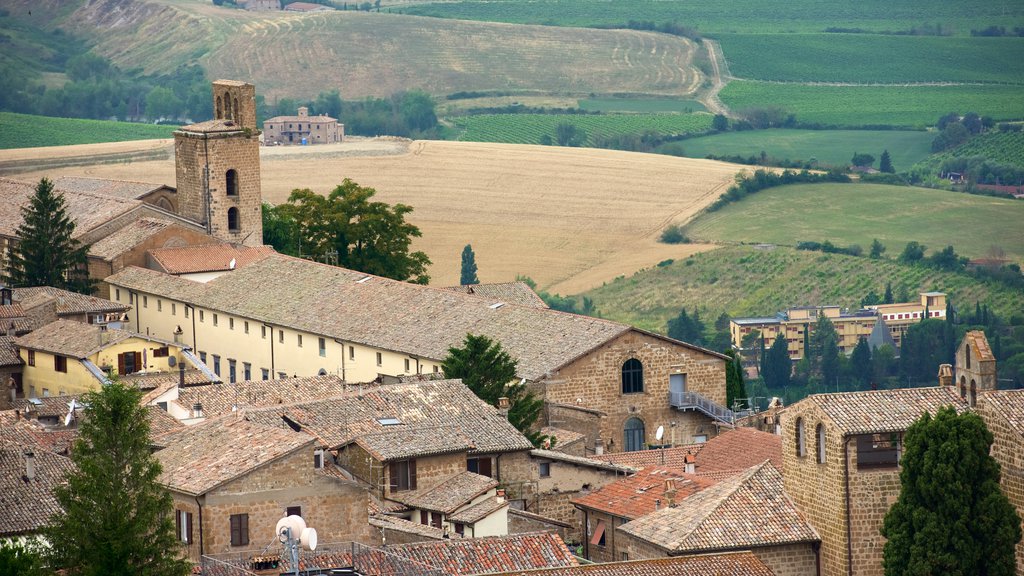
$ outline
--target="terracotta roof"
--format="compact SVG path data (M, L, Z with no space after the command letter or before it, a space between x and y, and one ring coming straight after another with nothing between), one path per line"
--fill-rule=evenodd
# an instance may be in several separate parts
M145 393L141 404L149 404L157 397L171 389L179 386L182 376L176 371L155 373L139 373L120 376L120 380L125 383L134 385ZM216 383L208 376L198 369L186 369L184 373L185 386L199 386Z
M16 303L20 303L25 310L29 310L52 301L56 301L56 314L61 315L92 314L125 312L132 307L105 299L47 286L43 287L36 287L14 288L13 298Z
M134 181L68 176L60 176L53 180L55 188L67 192L83 192L96 193L124 199L139 199L154 191L168 187L162 184L147 183Z
M89 255L109 261L136 247L147 239L171 226L170 222L158 220L151 218L140 218L95 242L90 246Z
M415 457L421 457L470 451L476 448L474 442L460 432L445 426L398 426L387 426L384 430L361 435L355 439L356 443L378 460L384 462Z
M557 427L545 426L540 431L541 435L551 437L555 440L551 449L555 451L562 451L568 448L572 448L575 444L584 440L586 436L577 432L556 428Z
M628 466L639 469L651 466L663 466L681 470L685 468L685 458L689 455L696 455L702 448L704 444L692 444L657 450L645 450L588 456L589 458L606 462Z
M928 387L812 395L784 409L783 414L806 402L817 405L833 422L843 434L862 434L904 431L925 412L935 413L942 406L954 406L958 413L967 410L968 404L950 387Z
M458 575L488 574L553 567L577 567L578 562L558 535L545 533L527 533L514 535L492 537L457 539L446 539L441 541L387 546L386 551L441 570L447 574Z
M53 488L64 483L65 475L74 470L74 466L69 459L34 446L28 446L7 440L0 440L0 511L0 536L5 537L36 532L49 521L51 516L61 510L52 493ZM34 455L35 474L33 479L26 478L26 449Z
M518 575L525 576L774 576L774 572L751 552L734 552L713 554L594 564L571 567L503 572L508 576Z
M35 411L36 417L64 417L69 411L71 402L75 400L77 408L85 408L81 401L81 395L62 395L28 399L29 398L17 398L11 405L12 409L22 410L23 414L26 408L30 406Z
M480 521L501 509L509 506L509 502L503 498L493 497L472 505L449 516L448 518L451 522L455 522L467 524L474 524Z
M124 199L97 193L80 191L65 191L57 189L63 195L66 205L66 212L75 225L74 237L78 238L87 232L141 205L141 201ZM29 184L5 178L0 178L0 198L5 199L0 204L0 235L17 237L16 231L23 220L20 208L27 205L34 194L37 182Z
M973 330L975 331L969 331L964 335L964 340L976 352L978 361L996 361L986 337L983 331Z
M729 471L743 470L769 459L776 468L782 469L782 449L781 436L746 427L742 427L729 430L709 440L695 456L695 472Z
M382 514L369 518L369 524L378 528L382 528L438 540L444 538L445 534L443 530L432 526L410 521L406 519Z
M721 482L680 502L676 507L662 509L620 526L619 530L651 543L671 553L734 549L803 542L819 541L820 537L807 523L784 491L782 475L766 460L743 474Z
M712 480L687 474L677 470L659 467L648 467L631 476L606 485L588 494L571 501L576 506L594 510L623 518L634 519L654 512L659 506L663 508L669 506L666 490L671 483L677 492L673 499L678 502L714 484Z
M78 428L48 428L36 420L16 416L15 410L0 411L0 438L12 441L26 446L37 447L43 450L62 455L69 453L71 447L78 436ZM64 413L68 412L65 404Z
M1018 390L1000 390L985 392L983 396L983 400L986 408L989 408L1004 418L1009 425L1019 434L1024 435L1024 390L1016 389Z
M440 484L430 488L392 493L390 499L400 502L409 507L434 511L449 514L466 505L476 498L484 494L498 485L497 481L489 477L466 471L450 477Z
M160 483L175 491L198 496L284 456L306 447L311 447L314 440L310 435L260 425L232 415L186 427L179 431L161 436L161 443L167 446L155 454L163 469L159 479Z
M14 340L15 336L0 336L0 366L17 366L23 363L18 353ZM6 382L1 383L6 386Z
M0 305L0 319L19 318L26 316L24 310L21 304L17 302L5 305Z
M217 120L210 120L180 127L174 134L183 133L213 133L242 132L243 129L241 125L229 119L221 119Z
M150 438L157 438L169 433L181 431L185 426L169 414L164 410L156 406L147 406L146 409L150 427Z
M162 270L169 274L185 274L216 271L227 271L232 269L231 262L235 262L234 269L241 268L274 252L273 247L264 245L255 247L234 245L226 243L157 249L148 251L149 255Z
M632 474L638 470L635 468L618 464L606 462L592 458L578 456L552 450L535 449L530 451L532 457L569 463L574 465L610 471L622 474Z
M518 374L535 381L614 338L635 329L611 321L528 306L500 302L441 289L400 282L278 254L273 254L204 284L136 267L128 267L106 279L110 284L186 302L192 305L377 348L405 352L422 358L443 359L450 347L460 345L467 333L485 335L500 342L505 350L518 361ZM720 354L683 343L683 345L717 358L726 358Z
M101 326L63 319L52 322L16 339L16 344L20 347L81 359L87 358L98 351L123 341L136 337L149 340L150 338L123 330L113 329L101 330Z
M478 398L459 380L442 380L408 384L382 385L367 389L355 389L332 398L250 410L247 414L248 419L271 425L288 427L283 416L321 439L332 448L352 443L358 437L404 426L435 426L445 428L470 440L476 446L475 453L488 453L529 450L533 446L496 409ZM377 420L396 417L401 423L394 426L386 426ZM419 447L414 438L410 450L414 451ZM422 449L430 450L432 445Z
M201 402L207 418L230 414L234 409L243 410L281 405L336 396L345 391L340 377L329 375L321 376L267 380L254 380L231 383L212 384L179 388L177 403L188 409L196 402Z
M299 116L278 116L265 120L265 123L276 122L301 122L313 124L327 124L337 122L337 119L332 117L327 116L315 115ZM323 5L312 5L323 8ZM294 3L291 5L298 4L300 3Z
M540 297L529 285L521 281L511 282L469 285L449 286L442 289L468 294L472 294L493 301L500 301L541 308L548 308L547 304Z

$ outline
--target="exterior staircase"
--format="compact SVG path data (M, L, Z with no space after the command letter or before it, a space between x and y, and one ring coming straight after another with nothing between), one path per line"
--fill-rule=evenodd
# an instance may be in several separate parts
M690 391L669 392L669 405L681 411L696 410L720 422L730 425L734 425L736 416L733 411L709 399L698 393Z

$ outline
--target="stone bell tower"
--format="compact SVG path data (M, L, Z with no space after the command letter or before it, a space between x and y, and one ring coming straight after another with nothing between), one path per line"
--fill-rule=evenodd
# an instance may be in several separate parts
M213 81L213 120L182 127L174 133L178 214L203 224L211 235L233 243L255 246L262 245L261 191L259 149L259 132L256 122L255 88L252 84L230 80Z

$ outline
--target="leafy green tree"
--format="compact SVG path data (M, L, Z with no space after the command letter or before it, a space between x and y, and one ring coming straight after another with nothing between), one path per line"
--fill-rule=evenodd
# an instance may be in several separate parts
M467 244L462 251L461 260L461 264L460 285L474 285L480 283L477 273L478 269L475 260L475 254L470 244Z
M871 247L869 256L873 259L880 259L886 250L885 245L881 243L878 239L873 239Z
M401 95L401 115L407 127L414 131L425 131L437 125L437 117L435 111L435 102L429 94L421 90L412 90Z
M861 306L868 306L877 305L882 303L881 297L876 293L872 289L868 294L863 297L861 301Z
M141 392L136 388L116 381L84 396L87 417L82 420L71 457L77 468L67 476L67 483L54 489L54 495L62 510L43 531L51 546L48 550L51 566L64 569L68 575L134 575L183 576L190 573L191 565L180 557L180 544L175 537L171 494L157 483L162 468L151 452L149 420L141 403Z
M711 349L725 353L730 350L732 346L730 328L730 316L723 311L715 321L714 326L714 334L709 345Z
M993 437L982 419L975 413L957 414L953 407L943 407L933 417L926 413L906 431L900 472L901 490L899 497L884 519L882 534L887 540L883 550L883 565L886 576L905 576L926 574L1008 576L1016 573L1015 546L1022 538L1019 515L999 487L1000 466L990 454Z
M789 356L788 342L781 332L776 338L772 345L765 354L764 369L762 376L765 384L769 389L781 389L789 385L792 371L792 362Z
M338 265L345 267L398 280L428 284L427 267L431 262L424 252L410 252L411 240L422 235L419 228L405 220L406 215L412 212L412 207L400 203L390 207L387 203L369 201L377 193L373 188L363 187L347 178L326 197L306 189L297 189L292 192L287 203L276 207L281 215L295 223L301 254L326 261L336 254Z
M522 381L516 379L517 362L498 343L483 335L467 334L461 347L451 347L442 363L442 370L447 378L459 378L478 397L489 404L497 407L499 398L506 397L510 400L509 421L538 447L545 437L532 429L543 407L543 401L531 392Z
M897 362L896 357L896 352L892 345L885 344L872 351L872 369L875 382L881 382L892 376Z
M885 173L893 173L895 172L894 168L892 164L890 155L887 149L883 151L880 160L879 171Z
M912 264L917 263L923 260L926 246L916 241L909 241L906 245L903 251L899 257L899 261L906 264Z
M261 208L262 213L263 235L264 243L273 247L277 252L294 256L299 256L298 244L299 234L297 226L292 218L282 213L280 209L264 202Z
M555 139L560 146L578 147L582 146L586 141L586 132L581 128L570 122L561 122L556 126Z
M699 346L703 345L705 328L699 317L698 312L695 308L692 317L687 312L684 306L677 317L669 320L667 324L667 335L671 338Z
M147 94L145 109L147 117L152 120L163 118L171 119L178 118L181 114L184 108L184 102L169 88L162 86L156 86Z
M875 159L872 155L864 153L856 153L856 151L851 160L851 165L858 167L869 167L873 165Z
M839 350L836 337L830 337L825 339L822 345L820 369L824 387L827 388L832 385L838 386L838 379L841 369L841 363Z
M743 336L741 340L741 347L744 360L745 360L758 366L758 372L760 372L762 354L764 351L764 345L760 330L752 329L751 332Z
M22 543L12 540L4 540L0 545L0 576L52 576L53 572L48 572L43 566L43 559L39 551L28 542Z
M320 92L314 103L313 108L316 114L323 114L337 119L342 116L343 103L338 90L331 90L333 91Z
M729 123L728 118L724 115L720 114L716 114L713 119L712 125L712 129L719 132L727 131L729 127Z
M872 374L873 370L871 350L865 337L860 337L857 344L851 354L850 359L850 365L852 376L862 384L867 385L872 379Z
M939 270L952 271L960 271L964 269L966 262L966 258L959 257L955 252L954 247L950 245L939 251L935 252L932 256L927 259L929 265Z
M901 342L900 359L900 367L904 376L918 382L929 382L933 381L938 371L938 365L945 363L952 363L953 359L950 352L955 344L955 334L951 326L945 321L935 318L926 318L909 327Z
M95 282L88 277L87 262L88 246L80 244L74 237L75 224L66 212L66 205L63 195L55 191L50 180L42 178L28 204L21 208L22 222L15 231L19 241L10 252L9 265L6 280L9 285L17 287L50 286L87 294L93 291Z

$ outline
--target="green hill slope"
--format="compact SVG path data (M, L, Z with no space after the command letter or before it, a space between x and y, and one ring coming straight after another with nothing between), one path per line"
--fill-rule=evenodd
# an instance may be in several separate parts
M965 274L942 272L920 267L902 265L891 260L873 260L842 255L802 251L781 247L770 250L760 250L750 246L733 246L695 255L686 260L638 272L629 278L622 278L583 294L592 299L603 317L664 333L666 321L677 315L681 307L698 308L703 320L710 323L723 311L734 317L770 315L792 306L819 304L832 304L855 308L869 291L884 294L886 282L891 280L895 294L904 289L912 295L921 290L938 290L949 294L954 304L960 307L973 307L976 300L987 304L1005 319L1024 308L1024 295L999 283L981 282Z
M121 141L171 138L176 126L97 120L60 118L0 112L0 149L71 145Z

